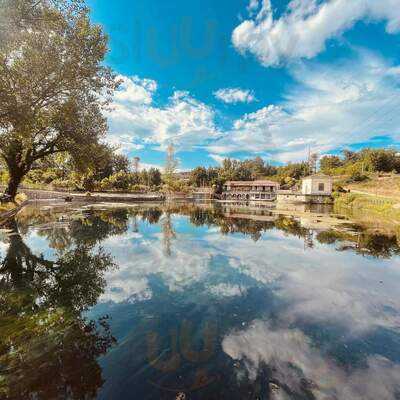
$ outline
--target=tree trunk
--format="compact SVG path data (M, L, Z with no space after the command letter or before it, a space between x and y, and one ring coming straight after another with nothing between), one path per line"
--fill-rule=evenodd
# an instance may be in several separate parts
M21 182L24 175L22 171L9 171L10 175L9 179L8 186L5 193L10 196L12 201L14 201L17 194L18 188Z

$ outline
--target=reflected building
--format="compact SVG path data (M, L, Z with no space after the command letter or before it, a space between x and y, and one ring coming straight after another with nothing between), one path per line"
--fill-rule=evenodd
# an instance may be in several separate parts
M229 181L225 183L221 199L227 201L275 201L276 199L277 192L279 188L279 184L276 182L265 180L259 180L255 181Z

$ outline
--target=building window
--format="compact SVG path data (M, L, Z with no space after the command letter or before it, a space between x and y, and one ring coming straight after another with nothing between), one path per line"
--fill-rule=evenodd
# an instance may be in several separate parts
M319 191L321 192L325 191L325 187L324 183L319 183L318 188Z

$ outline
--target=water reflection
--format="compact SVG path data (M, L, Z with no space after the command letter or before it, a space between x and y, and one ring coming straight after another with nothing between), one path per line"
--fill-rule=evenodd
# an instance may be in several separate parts
M112 335L106 318L99 318L97 322L89 321L82 317L81 313L96 303L105 286L104 273L114 266L111 256L100 249L96 251L91 247L80 244L71 250L59 253L54 259L46 259L43 254L37 255L25 243L19 232L16 221L11 221L6 227L8 231L6 238L7 250L0 264L0 389L1 399L27 399L31 398L46 399L67 398L72 399L95 398L98 390L103 384L101 369L96 359L106 352L115 340Z
M227 207L183 204L109 209L102 207L28 209L11 225L0 249L3 261L1 272L1 323L8 328L1 331L0 386L4 398L30 398L171 399L179 398L200 399L398 399L400 392L400 294L397 286L400 278L399 240L395 233L368 232L350 224L324 226L321 212L295 218L265 209L250 210L239 205ZM116 337L117 345L107 352Z

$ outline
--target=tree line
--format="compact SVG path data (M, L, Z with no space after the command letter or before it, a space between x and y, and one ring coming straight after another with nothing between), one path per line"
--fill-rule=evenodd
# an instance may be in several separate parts
M289 163L283 166L275 166L265 162L260 156L255 158L243 160L227 159L223 160L220 167L197 167L191 172L190 179L190 184L197 187L208 186L213 186L220 190L226 181L244 181L262 179L270 179L278 182L283 186L291 187L300 179L311 173L311 168L307 162L293 163Z
M350 177L349 180L362 180L366 179L368 173L384 172L388 173L389 172L400 173L400 153L394 149L373 149L368 148L358 151L345 150L339 155L328 155L321 158L320 163L320 171L329 175L345 175Z
M282 187L290 188L297 184L300 179L313 173L313 169L308 162L289 163L282 166L275 166L265 162L260 156L252 159L247 159L242 161L231 159L224 159L220 167L197 167L191 172L190 179L190 184L196 187L209 186L214 186L220 189L226 181L238 181L262 179L268 179L279 182ZM387 172L400 173L400 153L394 149L373 149L368 148L358 151L343 150L340 155L325 155L319 161L319 169L321 173L334 176L343 175L348 176L348 179L354 181L367 179L368 173Z

